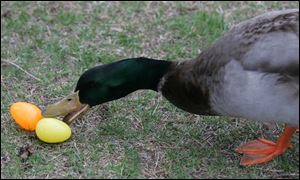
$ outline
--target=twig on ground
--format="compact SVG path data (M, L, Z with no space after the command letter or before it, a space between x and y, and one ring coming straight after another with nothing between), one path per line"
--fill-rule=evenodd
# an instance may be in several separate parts
M42 80L36 77L28 72L18 65L13 62L12 62L5 60L1 60L1 62L4 62L14 66L24 72L28 75L36 80L41 81L42 81Z

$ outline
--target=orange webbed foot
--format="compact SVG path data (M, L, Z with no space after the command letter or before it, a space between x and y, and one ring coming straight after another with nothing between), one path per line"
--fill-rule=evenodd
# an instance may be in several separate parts
M277 156L283 154L290 146L291 148L290 140L293 134L296 130L296 128L292 128L287 127L286 126L284 131L276 143L273 142L265 139L259 138L255 140L253 140L243 145L239 146L236 150L236 152L243 154L244 154L241 160L240 164L243 165L253 165L267 162L273 159Z
M243 165L252 165L267 162L271 160L275 157L283 153L286 149L282 149L277 147L276 143L275 143L271 141L259 138L259 139L251 141L243 145L239 146L236 150L236 152L243 154L244 154L241 160L240 164Z

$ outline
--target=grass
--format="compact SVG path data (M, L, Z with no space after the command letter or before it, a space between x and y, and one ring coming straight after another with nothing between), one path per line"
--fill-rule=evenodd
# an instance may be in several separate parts
M211 44L234 24L248 18L270 10L299 7L299 2L258 2L1 2L1 178L8 178L292 178L299 179L299 137L295 136L292 141L296 145L282 156L269 163L250 167L239 167L240 156L234 152L234 148L247 140L262 136L275 140L283 128L238 119L219 117L205 117L189 114L175 107L159 95L151 91L137 91L124 98L96 107L87 115L71 127L73 132L71 139L61 144L46 144L38 140L34 134L23 131L13 122L9 114L9 106L16 101L32 102L42 108L48 104L56 101L72 91L79 77L83 71L98 64L113 62L123 58L143 56L173 61L186 60L194 57L203 49ZM19 154L20 148L28 145L34 148L33 154L23 161ZM36 80L6 61L18 65L42 81Z

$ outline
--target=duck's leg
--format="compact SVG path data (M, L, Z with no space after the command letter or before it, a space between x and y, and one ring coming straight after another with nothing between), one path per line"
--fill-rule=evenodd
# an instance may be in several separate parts
M243 165L252 165L267 162L271 160L275 157L279 155L284 153L291 145L290 144L290 140L292 136L297 129L298 128L294 128L288 127L286 124L284 131L281 135L276 143L275 143L271 141L260 138L256 140L251 141L243 145L239 146L236 150L236 152L244 154L244 155L241 160L240 164Z

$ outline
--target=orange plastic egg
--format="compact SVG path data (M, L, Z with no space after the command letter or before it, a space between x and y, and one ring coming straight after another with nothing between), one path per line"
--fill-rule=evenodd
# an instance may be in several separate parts
M10 112L13 118L19 126L20 125L24 130L34 131L39 120L42 119L42 113L40 109L36 106L32 104L24 102L16 102L18 103L14 103L10 108Z

